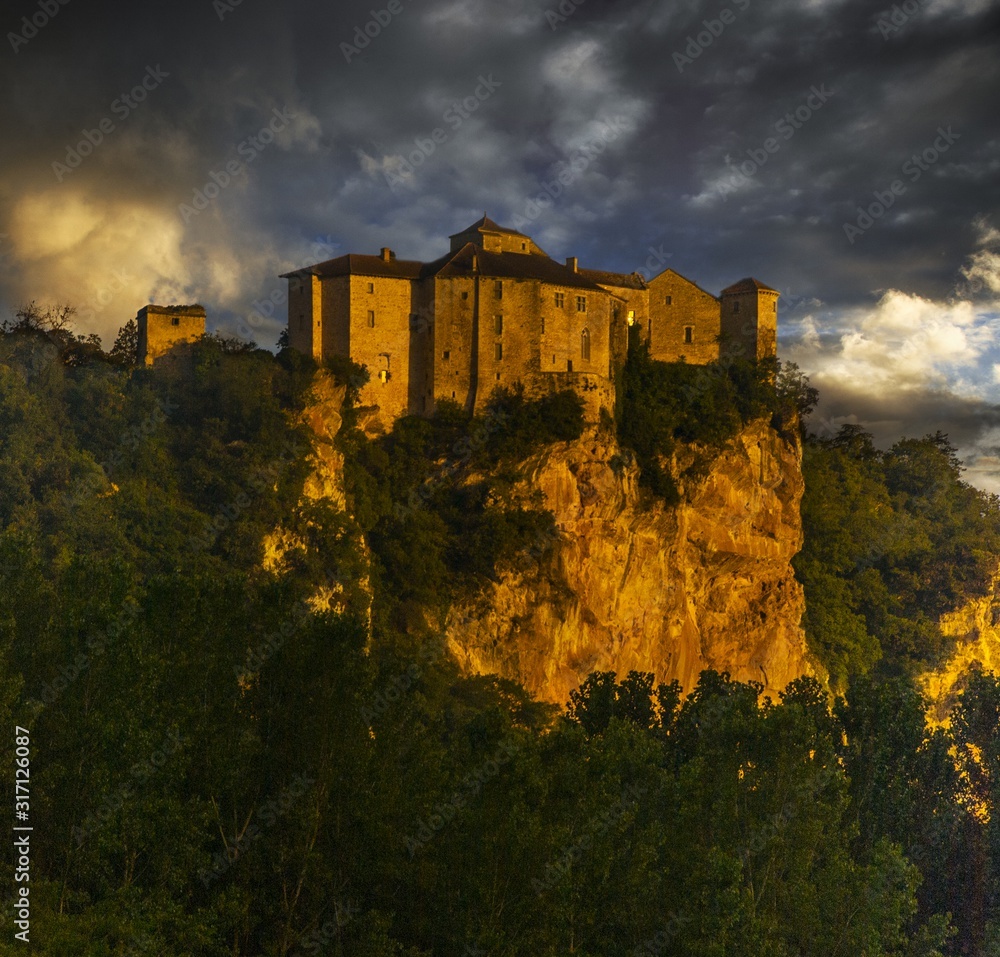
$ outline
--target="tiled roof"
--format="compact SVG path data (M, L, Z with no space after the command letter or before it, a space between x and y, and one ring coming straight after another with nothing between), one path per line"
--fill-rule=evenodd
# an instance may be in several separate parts
M751 277L747 277L721 291L721 295L735 294L758 291L765 291L778 293L779 291L770 287Z
M387 261L377 255L349 254L317 264L282 274L283 279L291 276L312 274L323 277L354 275L408 279L415 279L421 277L424 264L418 261L391 259Z
M474 223L467 228L455 234L453 234L448 238L453 238L472 231L480 231L495 232L519 236L528 236L520 232L506 227L502 227L492 220L484 213L482 219Z
M521 253L488 252L468 242L462 249L428 265L429 274L444 276L473 275L473 255L478 257L478 274L499 279L535 279L553 284L605 292L592 279L543 255L525 255Z
M625 274L593 269L585 269L581 268L578 272L597 284L610 285L640 290L647 288L645 281L638 273Z

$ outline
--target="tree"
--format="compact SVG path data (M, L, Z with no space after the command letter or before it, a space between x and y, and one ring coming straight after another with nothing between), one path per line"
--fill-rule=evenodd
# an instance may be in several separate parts
M138 329L136 319L132 318L120 328L113 346L108 354L114 363L130 369L138 363Z

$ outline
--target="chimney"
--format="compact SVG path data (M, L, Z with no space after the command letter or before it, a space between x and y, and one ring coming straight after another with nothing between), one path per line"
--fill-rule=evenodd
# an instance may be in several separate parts
M381 259L386 262L388 262L395 259L395 255L391 249L387 247L381 247Z
M568 257L566 260L566 266L571 269L574 273L578 272L578 257Z

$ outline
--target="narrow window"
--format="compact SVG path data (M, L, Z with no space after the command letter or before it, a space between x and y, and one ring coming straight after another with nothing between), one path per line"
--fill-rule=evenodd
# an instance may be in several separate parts
M590 335L589 330L585 328L581 334L581 358L585 361L590 361Z
M374 310L368 310L367 315L367 323L369 328L375 328L375 314Z
M684 326L684 343L689 344L693 343L693 326Z
M672 295L667 295L665 298L665 304L669 306L670 305L672 305Z
M634 325L636 319L634 310L629 310L627 316L627 322L629 326Z
M494 287L494 295L497 300L502 299L503 293L503 282L500 280L496 280Z
M368 292L370 293L374 293L374 283L369 281L368 286Z
M560 292L555 292L555 306L558 308L564 308L565 304L565 297L564 293Z
M545 335L545 319L543 315L541 318L541 334Z
M502 335L503 331L503 315L496 315L494 320L495 330L495 335Z
M776 314L777 310L777 304L776 300L773 304L773 310Z
M450 351L444 351L443 354L443 359L447 361L448 360L450 360Z
M177 326L179 326L180 322L180 321L179 317L175 316L176 317L172 317L171 321L172 325Z
M522 242L521 247L522 251L526 251L526 243Z
M569 372L573 372L573 361L571 360L567 360L567 371Z
M587 311L587 302L585 296L576 296L576 306L577 312L583 313Z
M497 373L496 374L496 381L498 381L499 382L501 378L501 374L499 372Z
M502 360L503 354L503 346L501 342L495 342L495 360L498 361Z
M738 301L733 303L733 310L734 314L739 312L739 307L740 305Z
M461 294L461 299L463 300L467 300L469 295L467 291L463 291Z

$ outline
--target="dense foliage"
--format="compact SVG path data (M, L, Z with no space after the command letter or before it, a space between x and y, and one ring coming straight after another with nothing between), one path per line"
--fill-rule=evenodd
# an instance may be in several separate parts
M582 403L575 393L563 392L529 402L520 391L496 390L484 413L470 416L453 403L443 402L434 418L410 416L397 421L388 436L370 442L357 428L344 430L339 441L345 455L345 475L353 513L372 550L374 561L376 625L408 632L426 630L428 610L444 610L460 597L469 597L486 580L510 565L538 564L557 541L551 514L540 506L537 495L525 495L517 464L549 443L578 438L583 428ZM343 367L338 372L348 383L357 373Z
M634 453L641 468L641 483L669 505L678 502L678 491L671 469L671 455L679 443L701 448L694 467L702 466L747 423L761 418L771 420L780 431L797 428L798 416L811 410L817 396L792 363L783 369L775 360L754 361L743 358L728 358L706 365L691 365L684 362L665 363L651 359L647 344L634 343L622 374L619 392L618 436L622 444Z
M995 954L1000 857L1000 681L974 674L947 733L927 731L922 701L906 677L854 677L833 710L818 683L797 681L777 703L761 700L759 687L707 671L690 697L643 674L592 674L559 716L507 680L460 677L432 627L435 613L508 565L537 563L552 542L551 516L519 489L523 461L547 444L580 435L580 404L562 394L531 403L518 393L499 393L483 416L446 406L432 420L404 419L383 439L366 440L347 418L340 438L352 515L303 499L309 443L295 416L306 404L314 368L289 349L274 356L207 338L180 361L137 370L127 328L114 356L46 321L8 326L0 337L0 717L5 728L28 727L31 741L31 951L40 954L133 957L583 955L932 957L939 953ZM910 491L899 457L879 461L889 506L960 522L953 489L940 502ZM26 951L14 938L11 868L3 872L2 954ZM953 535L956 594L978 581ZM13 782L12 749L4 748L3 780ZM911 579L886 571L887 589ZM942 464L919 443L909 453ZM884 642L886 660L906 646Z
M809 438L804 447L805 496L802 504L805 544L794 565L807 593L805 625L811 644L836 684L842 686L848 675L867 672L876 667L884 674L897 674L936 664L950 649L937 624L941 615L971 598L987 595L1000 553L1000 500L961 481L961 466L954 449L942 433L919 439L903 439L886 451L876 449L870 436L856 426L844 426L834 438Z

